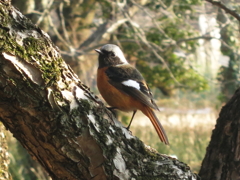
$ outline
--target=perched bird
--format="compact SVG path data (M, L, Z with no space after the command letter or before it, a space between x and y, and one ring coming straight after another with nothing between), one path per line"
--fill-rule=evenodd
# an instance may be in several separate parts
M96 52L99 53L98 62L99 60L99 65L97 75L97 85L100 92L102 96L109 105L113 108L118 109L122 111L133 111L133 115L129 124L128 130L130 126L134 116L137 110L141 110L151 121L153 125L159 136L160 140L166 144L169 144L167 136L161 124L155 114L153 110L159 110L153 99L152 94L149 88L141 74L137 69L129 64L120 48L116 45L112 44L106 44L99 49L95 49Z

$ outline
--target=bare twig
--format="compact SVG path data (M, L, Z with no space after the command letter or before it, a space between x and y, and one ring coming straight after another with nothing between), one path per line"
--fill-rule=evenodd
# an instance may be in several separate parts
M112 34L115 30L116 32L117 28L121 27L120 26L128 21L125 17L124 19L117 20L115 23L111 24L111 25L106 31L103 35L103 39L104 38L108 35L106 34Z
M219 1L209 0L205 0L208 2L216 6L217 6L222 9L227 13L231 15L235 18L240 22L240 15L234 10L232 10L230 9L221 2Z
M182 86L182 84L178 81L174 75L166 62L158 53L152 45L150 44L149 43L144 32L137 23L133 22L128 13L121 8L122 10L123 15L128 19L128 21L131 25L135 33L139 39L141 39L142 43L143 41L145 45L150 49L157 59L159 59L163 64L169 73L171 78L173 79L175 83L176 83L180 86Z
M47 16L49 14L49 10L51 7L54 1L55 0L50 0L50 1L42 14L36 23L36 24L38 27L40 23L41 23L45 16Z
M151 13L145 8L138 3L133 0L131 0L132 3L144 12L147 16L151 18L152 22L155 26L161 33L162 35L163 33L165 37L172 41L175 41L171 38L170 38L160 26L157 22L155 18L154 18L152 14L151 16Z
M81 44L78 49L82 49L87 47L91 45L93 42L97 42L101 40L102 39L102 35L105 34L109 26L110 22L108 19L107 21L103 23L99 26L98 27L96 31Z
M59 6L59 8L60 20L63 32L65 38L68 43L70 43L70 41L67 30L66 31L65 20L63 13L63 2L61 2Z
M54 32L57 36L59 40L63 42L64 45L65 43L65 47L66 46L71 50L72 50L71 47L71 46L62 36L58 31L56 27L54 25L52 21L52 17L51 19L50 15L46 16L48 17L50 27L52 28Z

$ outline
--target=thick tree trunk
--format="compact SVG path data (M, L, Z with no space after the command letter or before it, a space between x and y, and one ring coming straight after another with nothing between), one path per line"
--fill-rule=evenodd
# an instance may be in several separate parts
M230 48L223 44L222 43L221 49L222 53L230 57L229 67L221 67L219 75L219 78L222 83L222 100L225 101L229 100L228 102L222 109L217 120L217 123L214 130L213 129L211 140L209 145L199 173L201 180L240 180L240 114L240 88L236 91L233 97L231 97L233 93L235 88L239 85L237 75L236 65L239 61L237 55ZM228 33L228 25L226 25L220 30L221 38L225 43L229 44L233 44ZM221 9L218 9L218 13L217 20L223 24L227 22L226 13L225 15L221 6ZM225 0L220 2L226 4L230 1ZM218 1L214 1L214 2L218 4ZM213 1L208 1L213 4ZM229 13L231 10L225 12Z
M227 104L223 107L221 111L214 130L213 131L210 143L207 149L206 155L202 163L202 166L199 175L201 178L201 180L240 180L240 117L240 88L235 93L235 94Z
M187 165L169 157L161 155L143 144L140 140L133 136L115 120L111 113L102 104L97 97L92 94L87 87L83 85L73 72L63 61L57 49L46 34L36 27L17 10L10 5L8 0L0 0L0 47L0 119L8 130L9 129L27 150L33 158L39 161L53 179L61 179L65 180L70 179L92 179L96 180L113 179L196 179L195 175L192 173Z

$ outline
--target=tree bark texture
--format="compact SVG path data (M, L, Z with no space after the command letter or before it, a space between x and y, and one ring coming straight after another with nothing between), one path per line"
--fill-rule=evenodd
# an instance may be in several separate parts
M240 117L240 110L239 112L240 106L240 89L238 89L228 103L223 107L217 120L217 123L213 131L210 143L207 149L206 155L202 163L202 166L199 175L201 178L201 180L240 180Z
M4 127L0 121L0 180L12 180L12 178L9 172L9 167L10 159L9 159L7 142L5 134L6 131Z
M84 180L87 179L102 180L107 179L163 179L196 179L196 176L192 173L187 165L175 159L162 155L150 148L146 146L137 138L133 136L116 120L112 114L102 103L78 78L63 60L60 55L57 47L53 45L47 34L40 29L36 27L17 10L9 4L8 0L0 0L0 7L0 119L8 130L10 130L13 134L27 150L33 158L40 162L40 163L53 179L71 180L78 179Z

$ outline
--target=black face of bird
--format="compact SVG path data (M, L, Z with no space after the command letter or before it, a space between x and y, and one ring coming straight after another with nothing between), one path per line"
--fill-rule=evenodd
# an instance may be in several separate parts
M123 52L121 50L118 46L111 44L107 44L103 46L102 47L99 51L99 49L95 49L95 51L99 53L99 59L98 57L99 63L99 68L105 67L108 66L123 64L127 64L128 63L124 56Z

